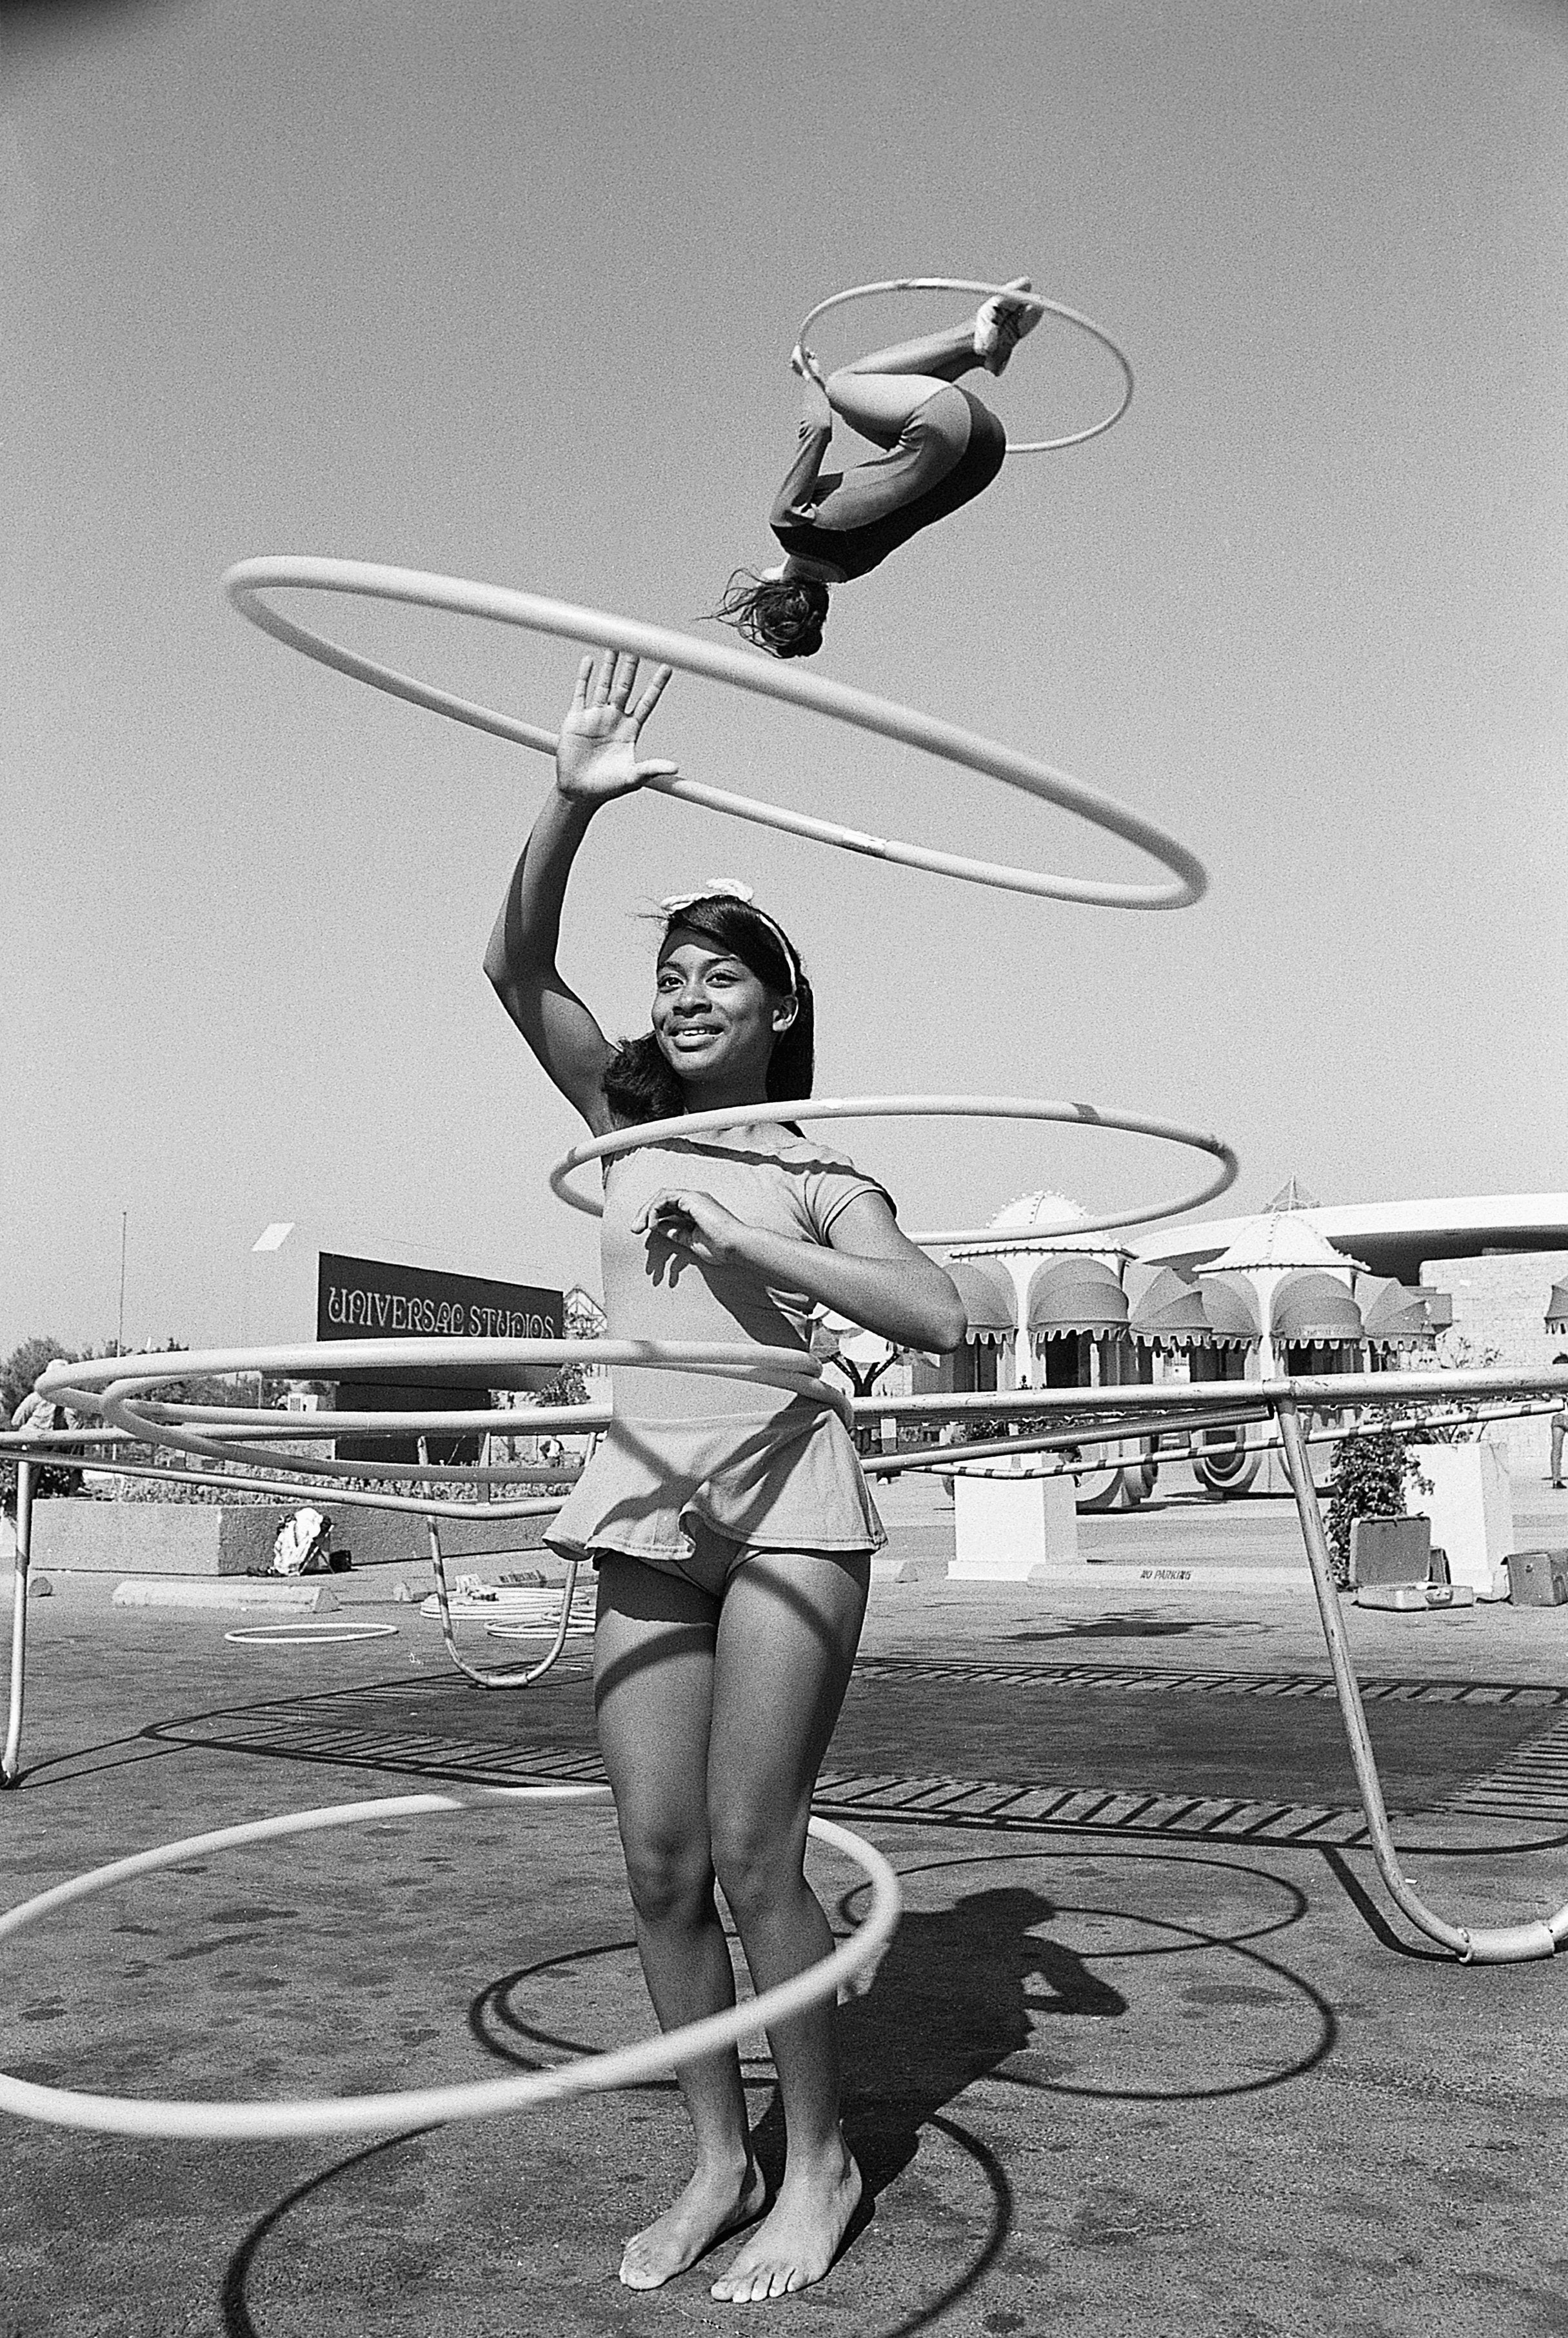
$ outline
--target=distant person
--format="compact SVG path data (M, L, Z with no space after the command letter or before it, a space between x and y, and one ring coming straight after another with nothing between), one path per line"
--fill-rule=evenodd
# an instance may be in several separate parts
M758 646L782 659L810 656L820 648L831 587L866 575L916 534L976 497L998 476L1006 452L1005 429L991 409L956 381L978 365L995 377L1003 372L1017 343L1037 325L1042 310L1007 296L1031 290L1024 276L985 302L970 323L875 352L825 377L814 353L798 345L789 362L803 381L799 451L773 503L769 522L787 557L761 573L738 569L716 614ZM881 458L837 473L823 473L836 414L887 453Z
M1551 1418L1551 1456L1549 1482L1553 1488L1562 1489L1564 1485L1563 1466L1565 1439L1568 1439L1568 1400ZM1559 1352L1553 1360L1553 1365L1568 1364L1568 1353Z
M595 1705L600 1744L615 1798L643 1972L662 2028L675 2029L734 2004L733 1969L714 1893L721 1884L760 1993L808 1969L831 1952L833 1933L803 1871L812 1790L848 1684L881 1528L840 1415L826 1399L734 1379L617 1367L611 1426L546 1537L556 1550L596 1565ZM810 1096L814 997L798 951L781 925L726 881L664 903L649 1030L616 1046L555 965L567 879L593 816L673 765L637 761L638 738L669 677L662 668L639 691L636 659L584 658L556 751L556 781L512 876L485 969L544 1071L597 1135L688 1113ZM965 1312L951 1279L902 1234L881 1185L795 1127L760 1121L642 1144L606 1164L602 1240L608 1337L791 1348L806 1361L814 1309L840 1312L899 1346L949 1351L964 1338ZM769 2030L786 2127L787 2163L774 2199L755 2160L739 2061L733 2048L684 2065L678 2080L695 2137L696 2171L671 2206L625 2245L619 2277L632 2289L654 2289L683 2272L725 2236L761 2217L710 2292L737 2304L780 2297L821 2280L840 2248L863 2188L840 2127L836 2006L819 2003Z

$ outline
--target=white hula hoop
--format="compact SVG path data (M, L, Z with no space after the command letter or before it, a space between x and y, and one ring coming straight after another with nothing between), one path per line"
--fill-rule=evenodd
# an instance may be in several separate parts
M902 1901L895 1872L879 1852L849 1830L813 1816L808 1832L858 1865L871 1887L872 1907L854 1935L809 1970L761 1996L669 2034L554 2068L465 2084L358 2097L224 2102L105 2096L42 2086L0 2073L0 2110L61 2127L148 2137L233 2140L377 2133L450 2121L495 2117L542 2102L625 2088L664 2075L836 1994L842 1983L869 1980L897 1925ZM318 1809L220 1829L122 1859L37 1895L0 1917L0 1939L18 1934L49 1913L136 1876L156 1872L223 1848L353 1824L466 1809L475 1801L539 1802L598 1797L608 1788L566 1784L537 1788L490 1789L466 1798L444 1793L392 1797Z
M239 1462L258 1469L332 1477L378 1476L393 1466L295 1453L282 1458L233 1436L210 1433L214 1407L147 1400L146 1391L193 1378L266 1375L332 1379L385 1370L509 1368L577 1362L671 1370L777 1388L832 1408L848 1424L852 1419L852 1400L826 1378L820 1361L801 1350L713 1342L564 1340L492 1340L449 1337L426 1340L343 1341L249 1351L173 1351L58 1363L39 1377L54 1400L149 1445L161 1445L200 1458ZM513 1514L542 1513L559 1507L558 1498L545 1498ZM431 1474L424 1465L409 1464L397 1471L413 1479ZM528 1418L531 1430L554 1417L541 1410ZM434 1433L444 1433L453 1417L436 1415ZM576 1427L570 1409L563 1409L566 1427ZM330 1418L302 1415L302 1425Z
M1220 1166L1197 1190L1177 1200L1074 1221L1062 1231L1075 1236L1143 1223L1191 1211L1230 1187L1239 1173L1237 1155L1220 1138L1140 1115L1075 1103L992 1096L909 1095L808 1098L691 1114L622 1129L575 1145L550 1170L550 1188L559 1200L587 1215L603 1215L603 1201L593 1194L571 1189L569 1177L589 1163L612 1159L642 1145L740 1125L826 1119L897 1117L985 1117L1063 1123L1142 1135L1211 1155ZM984 1243L989 1249L1039 1248L1042 1234L1037 1227L1010 1236L990 1226L916 1232L909 1238L924 1249L939 1249Z
M332 1622L324 1620L296 1624L280 1623L230 1629L222 1636L227 1642L249 1646L333 1645L398 1636L398 1626L386 1623Z
M1132 808L1032 756L904 706L754 654L623 617L491 584L382 565L303 556L266 556L241 561L225 573L223 587L238 610L263 631L322 663L410 702L542 752L554 752L556 734L450 693L350 650L275 610L262 595L280 590L316 590L442 610L622 652L813 712L930 753L1062 809L1147 853L1171 874L1168 884L1140 885L1050 875L871 835L674 775L657 775L646 784L684 801L903 867L1026 895L1132 909L1168 909L1191 906L1205 893L1208 877L1196 855Z
M1007 452L1014 456L1063 450L1086 442L1110 430L1127 411L1134 393L1134 378L1130 359L1111 335L1091 319L1061 302L1033 292L1024 293L1002 284L940 277L918 277L887 280L853 287L828 297L810 310L802 323L796 339L800 344L818 319L835 309L871 297L914 292L939 291L991 296L1005 292L1021 305L1054 316L1090 336L1109 352L1122 372L1124 386L1119 402L1107 416L1087 427L1052 438L1007 442Z

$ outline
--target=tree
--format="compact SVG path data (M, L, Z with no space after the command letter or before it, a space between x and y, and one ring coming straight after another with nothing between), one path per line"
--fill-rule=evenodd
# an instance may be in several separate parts
M907 1347L900 1347L840 1316L828 1313L818 1316L811 1327L810 1353L822 1363L839 1371L847 1380L855 1398L870 1397L881 1378L896 1364L916 1361L934 1361ZM855 1432L857 1442L862 1451L869 1449L874 1434L868 1424L858 1423Z
M38 1376L55 1360L77 1361L80 1353L52 1335L34 1335L21 1341L0 1366L0 1427L9 1430L15 1410L32 1390ZM74 1471L39 1469L33 1479L35 1495L54 1494L74 1490ZM17 1465L13 1456L0 1457L0 1498L7 1510L15 1506L17 1488Z

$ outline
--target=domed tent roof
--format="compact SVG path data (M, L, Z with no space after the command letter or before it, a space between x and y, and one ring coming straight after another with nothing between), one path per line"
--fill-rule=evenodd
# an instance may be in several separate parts
M1014 1292L1006 1271L996 1264L954 1260L946 1268L964 1302L968 1318L965 1338L971 1344L1003 1343L1013 1337L1016 1328Z
M1359 1343L1365 1337L1362 1315L1349 1292L1333 1275L1307 1272L1285 1280L1275 1294L1270 1333L1277 1343L1293 1345Z
M997 1232L1014 1233L1037 1230L1070 1232L1089 1215L1081 1203L1053 1190L1042 1189L1018 1197L995 1213L989 1224Z
M993 1255L1004 1251L1014 1255L1078 1253L1132 1255L1122 1236L1114 1231L1083 1232L1089 1214L1080 1203L1057 1192L1044 1188L1017 1197L996 1212L989 1222L988 1239L962 1246L950 1255L971 1258Z
M1231 1272L1265 1269L1308 1270L1332 1267L1343 1268L1354 1262L1334 1246L1296 1211L1267 1212L1241 1224L1226 1251L1211 1262L1210 1272Z
M1099 1260L1087 1256L1063 1255L1048 1260L1034 1271L1028 1286L1025 1317L1029 1335L1034 1341L1087 1332L1102 1336L1126 1330L1129 1317L1128 1302L1116 1275Z

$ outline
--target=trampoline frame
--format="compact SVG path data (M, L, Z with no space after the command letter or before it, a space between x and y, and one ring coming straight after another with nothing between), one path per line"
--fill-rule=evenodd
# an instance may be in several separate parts
M1551 1913L1503 1926L1470 1926L1434 1911L1402 1871L1391 1832L1308 1455L1310 1415L1377 1412L1469 1402L1493 1406L1568 1393L1568 1367L1292 1376L1255 1382L1213 1382L854 1400L853 1415L862 1420L1060 1416L1060 1425L1014 1442L1016 1453L1112 1442L1126 1437L1263 1423L1278 1439L1290 1483L1345 1733L1375 1861L1388 1895L1416 1930L1465 1963L1515 1962L1551 1956L1568 1940L1568 1901ZM39 1468L134 1469L137 1474L220 1487L260 1487L289 1500L309 1490L296 1478L268 1479L249 1465L244 1476L116 1463L115 1453L132 1440L123 1430L85 1428L0 1434L0 1449L19 1462L8 1714L0 1785L20 1783L34 1477ZM426 1517L447 1650L466 1677L485 1688L525 1686L546 1674L564 1645L577 1570L569 1567L554 1641L542 1661L511 1675L486 1674L459 1656L450 1615L436 1518L513 1516L553 1504L457 1503L427 1494L396 1495L333 1486L333 1500L351 1506L393 1508ZM250 1449L263 1430L298 1442L329 1439L352 1415L286 1416L259 1427L256 1414L236 1411L233 1439ZM870 1477L954 1466L965 1448L865 1459ZM448 1434L463 1415L413 1414L378 1417L383 1429ZM62 1364L42 1377L41 1392L61 1400L81 1369ZM607 1407L573 1407L568 1425L580 1431L604 1426ZM197 1450L208 1454L225 1442L204 1418ZM300 1348L289 1368L309 1376L320 1349ZM172 1448L182 1441L174 1419L160 1418L156 1433ZM467 1473L426 1464L437 1484ZM209 1369L203 1358L181 1359L188 1370ZM545 1413L530 1410L529 1428L544 1424Z

